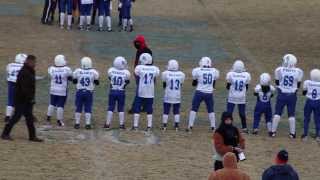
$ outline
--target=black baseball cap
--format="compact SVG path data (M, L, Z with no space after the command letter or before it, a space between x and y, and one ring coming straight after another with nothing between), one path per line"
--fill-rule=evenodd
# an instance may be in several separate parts
M280 150L277 155L277 158L280 160L285 162L288 161L289 156L288 158L288 152L287 151L283 149L284 150Z

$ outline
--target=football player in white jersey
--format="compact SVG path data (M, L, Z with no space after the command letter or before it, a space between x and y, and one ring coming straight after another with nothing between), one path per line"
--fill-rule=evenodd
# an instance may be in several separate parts
M15 56L15 62L13 63L8 64L6 68L7 75L8 91L8 95L6 113L5 122L8 122L12 115L14 110L14 95L16 82L18 74L24 64L25 61L27 57L27 55L22 53L20 53Z
M244 133L248 133L247 125L246 120L246 94L250 84L251 78L250 74L246 71L243 61L237 59L234 63L231 71L227 73L226 79L227 83L227 90L229 90L229 92L227 102L227 110L229 113L233 113L235 105L237 104L242 126L242 130Z
M202 57L199 63L199 67L193 69L192 74L193 79L192 86L196 86L196 90L193 97L191 110L189 114L189 118L188 127L185 131L191 131L194 125L196 114L202 101L204 101L206 105L210 123L211 129L213 132L216 126L215 121L215 120L213 93L216 81L219 77L219 71L215 68L212 67L212 60L208 57Z
M139 80L138 86L136 94L136 100L133 108L134 116L133 130L138 130L140 115L141 107L143 104L145 110L147 114L147 131L151 131L152 126L153 112L153 107L154 93L155 89L154 89L156 77L159 76L160 72L159 68L153 65L153 60L151 55L147 53L144 53L139 57L140 65L136 66L135 70L135 74Z
M314 69L310 72L310 76L311 80L308 80L304 81L303 88L303 95L307 98L305 103L304 112L304 132L302 136L300 137L304 140L306 140L308 136L309 128L309 123L311 118L312 112L314 120L315 124L316 133L316 138L320 143L320 70L318 69Z
M64 55L57 55L54 60L54 66L49 67L48 72L49 75L51 80L50 91L50 103L48 107L47 116L47 121L49 124L54 111L56 107L57 108L56 113L57 111L57 122L58 126L64 126L63 118L64 108L66 102L68 89L68 81L72 81L72 70L68 67L66 65L66 60Z
M75 123L74 128L79 130L80 126L80 120L83 109L84 107L86 129L91 129L91 117L92 111L93 97L93 93L95 86L95 85L99 85L99 74L96 70L92 68L92 62L91 58L87 57L83 57L81 60L81 68L76 69L73 73L73 83L76 84L76 90L77 88L75 104L76 106L75 119Z
M261 117L264 114L266 122L267 127L269 134L271 133L272 123L272 110L271 99L275 90L275 89L271 84L271 77L268 73L264 73L260 75L260 83L256 86L254 90L254 94L257 98L256 107L255 105L254 114L253 131L252 133L256 135L257 134L258 134Z
M276 132L284 107L287 107L288 117L290 130L289 137L292 138L296 138L296 129L295 111L297 99L297 92L301 84L303 76L303 72L301 69L294 67L297 63L297 58L292 54L286 54L283 58L283 65L275 70L275 82L277 86L277 91L278 91L276 104L275 109L275 114L273 118L272 126L272 130L271 137L276 137Z
M106 122L104 126L104 128L109 129L112 120L113 112L115 108L115 107L117 103L117 110L119 114L120 129L125 129L124 121L125 119L124 115L125 101L125 90L126 86L130 83L130 73L127 69L127 62L125 58L120 56L115 58L113 63L113 67L109 68L108 71L108 78L110 81L109 101L107 114L106 118Z
M168 63L167 70L163 72L162 73L163 88L165 89L163 108L163 114L162 121L163 125L162 129L165 130L167 129L168 118L170 113L171 105L173 109L174 119L174 127L177 131L179 129L180 117L181 92L182 84L184 83L185 75L182 71L179 71L179 65L177 61L175 60L169 60Z

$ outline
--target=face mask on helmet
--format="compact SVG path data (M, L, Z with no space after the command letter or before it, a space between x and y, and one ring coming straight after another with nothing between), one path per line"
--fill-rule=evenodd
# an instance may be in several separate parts
M244 72L245 71L245 67L243 61L239 60L236 60L233 65L232 70L235 72L239 72L237 73Z
M88 69L92 68L92 62L91 58L87 57L83 57L81 60L81 68L84 69Z
M169 60L168 63L167 69L170 71L177 71L179 69L179 65L177 61L175 60Z
M55 66L60 67L61 67L66 65L65 56L63 55L57 55L54 60Z
M148 53L144 53L140 55L139 60L140 64L143 65L151 65L153 60L151 55Z
M313 69L310 73L310 77L312 81L320 82L320 70L318 69Z
M15 62L18 63L23 64L25 61L27 57L27 55L23 53L20 53L16 55L15 58Z
M211 59L208 57L203 57L200 59L199 66L203 68L205 67L207 68L211 67L212 63Z
M127 67L127 62L124 57L118 56L120 57L116 57L114 60L113 65L116 69L126 69Z

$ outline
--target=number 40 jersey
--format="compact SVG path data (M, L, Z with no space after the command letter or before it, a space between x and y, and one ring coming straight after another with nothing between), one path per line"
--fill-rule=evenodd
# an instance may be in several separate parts
M164 98L164 102L167 103L175 104L180 103L181 99L181 90L182 84L183 84L185 79L185 75L183 72L179 71L164 71L162 74L162 81L166 83L165 93Z
M214 68L203 68L200 67L193 69L192 74L193 80L197 80L198 82L196 90L205 93L212 93L214 89L213 90L213 85L214 81L218 79L220 74L218 70Z
M62 96L66 96L67 94L68 82L68 78L71 77L72 77L72 71L69 67L65 66L61 67L51 66L48 70L48 74L50 75L51 79L50 93L51 95Z
M95 87L94 82L94 81L99 79L99 73L94 69L85 69L77 68L73 73L73 79L77 79L77 84L76 86L77 90L84 90L93 91Z

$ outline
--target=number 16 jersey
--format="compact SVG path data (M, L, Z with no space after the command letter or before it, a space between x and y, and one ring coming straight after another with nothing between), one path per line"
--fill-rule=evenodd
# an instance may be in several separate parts
M246 102L246 91L247 93L246 85L250 83L251 79L251 77L249 73L247 72L240 72L240 73L230 71L232 72L227 73L227 78L226 76L227 83L230 83L231 85L229 90L228 101L229 103L238 104L245 104Z
M68 81L68 77L72 77L72 71L69 67L65 66L61 67L51 66L48 70L48 74L49 74L51 79L50 92L51 95L61 96L65 96L67 95Z
M199 67L194 69L193 68L192 74L193 80L197 80L198 82L196 90L205 93L212 93L213 91L213 82L219 78L219 72L217 69L213 68L203 68Z

